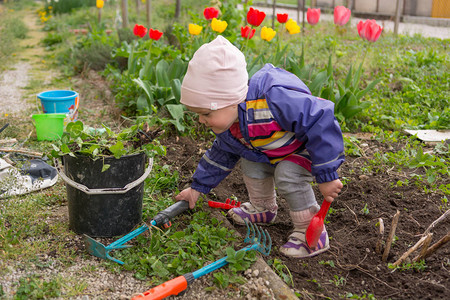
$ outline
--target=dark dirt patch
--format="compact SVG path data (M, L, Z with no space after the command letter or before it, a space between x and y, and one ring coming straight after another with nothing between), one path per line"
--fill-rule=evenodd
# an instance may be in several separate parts
M346 297L351 293L360 297L372 295L377 299L445 299L450 291L449 273L450 265L450 248L447 244L426 260L426 269L422 271L409 270L401 271L388 268L388 262L394 262L421 238L421 234L426 230L429 225L444 212L440 210L442 196L435 193L427 193L413 185L394 187L390 185L409 176L408 172L417 172L417 170L402 170L403 174L394 170L363 172L365 165L375 152L399 149L402 145L390 145L367 139L363 157L348 157L340 170L340 174L347 182L339 198L331 204L332 210L327 217L331 248L328 252L313 258L300 260L285 257L279 253L278 248L284 244L292 228L286 202L280 198L277 222L267 228L273 240L274 247L270 256L264 259L280 259L290 270L294 283L294 288L306 298L319 298L328 297L332 299ZM180 189L188 186L197 163L210 141L197 142L185 137L172 137L161 141L167 148L167 156L162 159L162 163L170 164L180 172ZM224 181L209 194L208 198L223 201L234 194L241 202L249 201L246 190L238 166ZM392 216L400 210L400 217L396 232L398 238L392 246L386 263L382 261L382 253L376 253L376 245L379 238L379 218L383 219L385 227L385 240L391 227ZM448 232L450 221L446 220L433 229L433 244ZM235 228L244 235L246 230L239 226ZM368 214L361 212L366 205ZM316 188L316 198L321 200ZM409 258L413 258L419 253L415 252Z

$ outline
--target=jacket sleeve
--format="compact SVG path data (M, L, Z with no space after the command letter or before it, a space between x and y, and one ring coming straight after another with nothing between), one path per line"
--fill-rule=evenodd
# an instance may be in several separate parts
M275 86L267 91L266 97L273 114L277 121L284 130L290 131L295 133L297 139L304 143L312 162L312 173L318 183L328 182L339 178L337 170L344 160L344 149L342 133L339 125L334 115L334 102L318 98L304 92L286 88L281 86Z
M191 186L194 189L205 194L209 193L211 189L215 187L225 178L229 175L240 158L238 155L222 150L221 141L216 139L211 147L204 155L201 159L193 176L193 182Z

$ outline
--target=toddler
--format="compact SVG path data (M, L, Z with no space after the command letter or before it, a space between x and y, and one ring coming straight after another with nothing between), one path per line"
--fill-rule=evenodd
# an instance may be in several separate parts
M174 199L189 201L189 207L193 209L200 193L207 194L228 175L239 160L250 201L229 211L230 216L237 224L244 224L244 219L257 224L272 224L275 220L278 209L275 190L286 199L294 226L294 230L280 250L285 256L301 258L313 256L325 251L330 247L327 231L323 230L316 249L310 249L305 242L305 231L319 207L316 201L311 184L314 177L325 200L331 203L341 190L342 186L337 170L344 160L344 151L342 134L338 123L334 116L334 106L333 102L312 96L308 88L297 76L268 63L248 80L245 58L241 51L222 36L218 36L215 40L200 47L195 53L189 64L181 89L181 102L191 111L198 114L199 122L210 128L215 133L216 138L211 148L203 155L193 176L193 181L190 187L180 192Z

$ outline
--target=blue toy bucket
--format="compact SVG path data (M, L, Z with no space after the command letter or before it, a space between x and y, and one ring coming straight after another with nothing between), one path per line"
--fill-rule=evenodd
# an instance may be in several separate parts
M40 100L42 105L42 109L44 113L63 113L67 114L67 122L77 121L79 102L79 96L77 92L68 90L53 90L39 93L37 96Z

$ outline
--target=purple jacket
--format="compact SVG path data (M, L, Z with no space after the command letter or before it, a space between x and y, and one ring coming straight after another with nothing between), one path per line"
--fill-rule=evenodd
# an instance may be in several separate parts
M246 101L238 105L239 128L246 146L233 135L230 130L217 134L214 143L201 159L195 172L193 178L192 188L205 194L218 185L231 171L241 157L251 161L275 165L283 159L291 160L311 171L318 183L328 182L339 178L337 170L344 160L344 150L342 133L334 114L334 103L311 95L310 91L302 81L293 74L281 69L273 67L270 63L261 68L249 81L249 88ZM266 142L268 135L272 135L275 131L284 137L283 146L275 148ZM279 140L271 139L271 145L280 145Z

